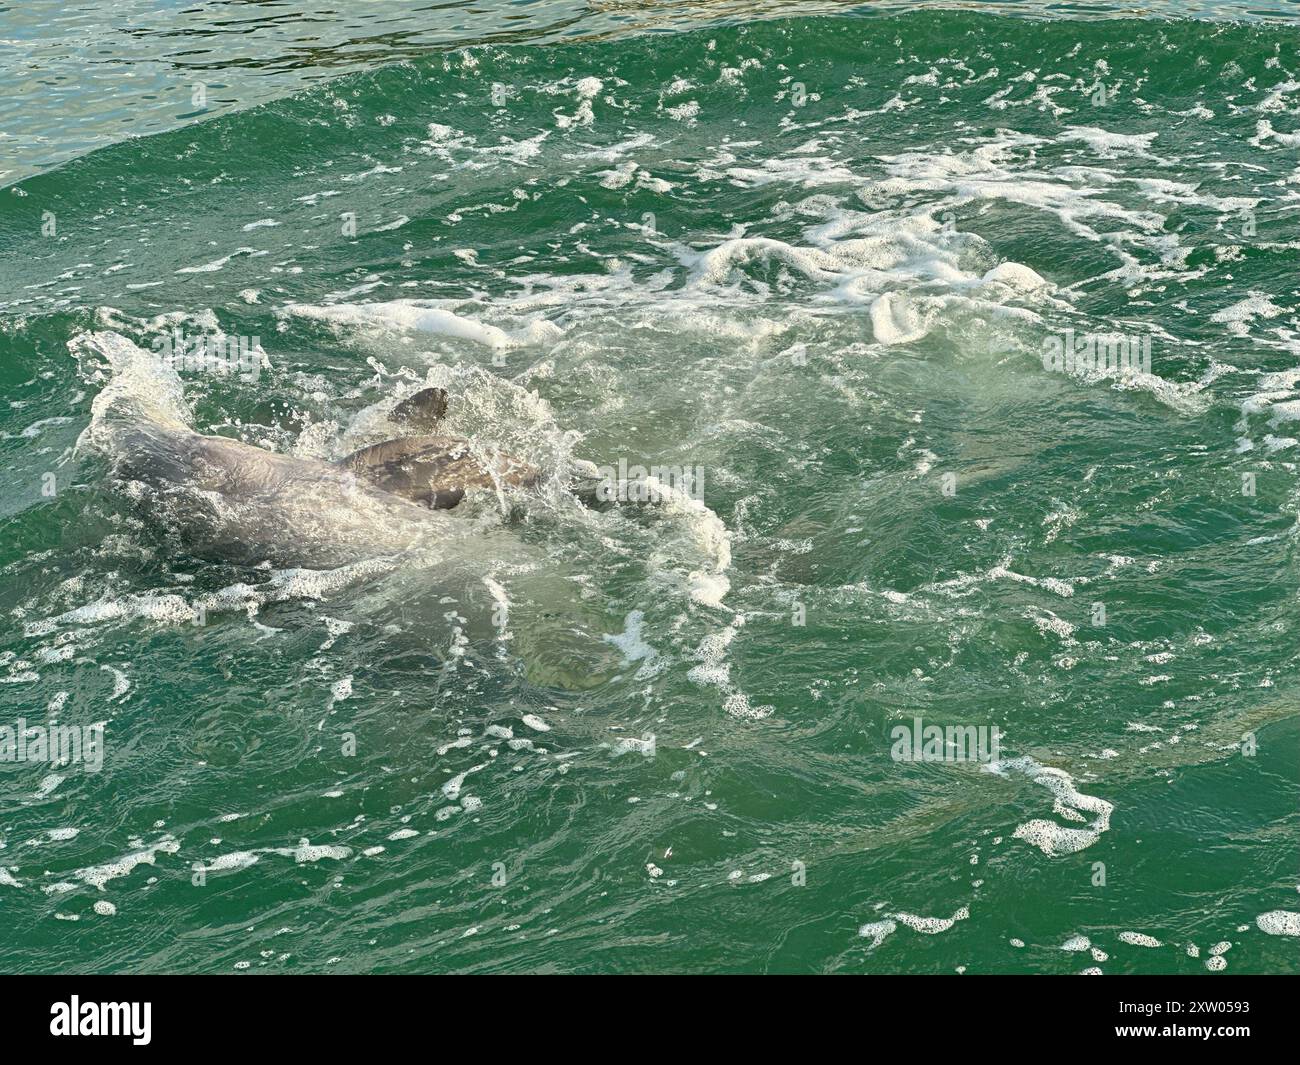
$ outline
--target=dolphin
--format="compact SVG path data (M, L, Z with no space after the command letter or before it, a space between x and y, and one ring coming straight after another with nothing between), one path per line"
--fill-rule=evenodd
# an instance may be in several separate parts
M444 513L472 490L535 486L542 476L537 468L508 455L480 461L467 440L443 435L421 435L390 440L361 449L338 462L274 453L237 440L195 432L175 370L117 333L83 333L70 344L75 354L95 354L107 360L113 375L92 404L92 420L79 443L108 457L115 476L160 510L193 555L228 560L256 560L288 565L335 565L371 556L401 552L465 534ZM395 406L392 420L426 432L436 428L449 403L446 391L430 387Z
M488 465L474 455L469 440L441 435L421 435L385 441L356 451L336 464L369 483L399 497L435 509L449 509L461 501L468 490L535 486L542 476L537 468L508 455L497 454ZM427 431L436 427L448 404L447 391L435 387L424 389L396 405L392 418Z

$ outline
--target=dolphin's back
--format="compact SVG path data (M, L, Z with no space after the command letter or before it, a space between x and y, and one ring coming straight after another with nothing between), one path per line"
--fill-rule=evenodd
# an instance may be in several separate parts
M80 441L107 457L117 478L142 486L145 493L136 495L197 555L233 560L331 566L365 557L404 551L446 533L445 519L367 481L350 470L323 461L269 452L236 440L194 432L178 379L171 367L115 333L91 333L75 338L73 351L107 358L112 375L92 406L92 421Z

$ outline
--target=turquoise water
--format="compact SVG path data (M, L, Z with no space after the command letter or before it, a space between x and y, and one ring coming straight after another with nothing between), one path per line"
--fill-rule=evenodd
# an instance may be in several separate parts
M6 971L687 972L1287 972L1296 970L1298 777L1296 516L1300 405L1300 41L1285 4L1202 19L1087 17L1083 8L797 10L787 5L355 5L343 21L217 4L163 13L129 5L53 23L4 9L4 86L69 79L5 113L0 201L0 617L0 723L105 724L102 767L0 760L0 967ZM254 544L214 560L175 507L114 478L95 442L110 389L161 403L172 377L117 375L82 334L111 332L147 352L175 333L248 339L266 363L183 365L178 376L194 427L286 454L328 460L392 434L391 404L427 382L452 392L451 430L537 464L540 489L469 499L416 551L377 550L393 530L378 520L352 558L289 563ZM573 460L697 470L700 490L657 503L580 501ZM896 760L896 728L913 722L999 731L995 760ZM1071 340L1129 338L1126 368L1045 362ZM281 501L292 541L346 520L309 499ZM69 64L101 54L102 94ZM190 113L194 77L206 78L208 109Z

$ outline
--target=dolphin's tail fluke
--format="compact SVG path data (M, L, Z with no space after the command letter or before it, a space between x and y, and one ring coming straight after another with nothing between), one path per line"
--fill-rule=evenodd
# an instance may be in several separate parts
M69 344L70 352L108 379L92 405L91 422L78 440L78 449L89 448L109 457L120 473L148 480L167 477L169 469L181 462L186 442L193 437L190 412L176 371L163 359L111 330L78 334Z
M190 430L191 414L185 401L180 381L175 371L162 357L142 349L120 334L109 331L80 333L69 344L70 351L79 358L102 363L99 369L108 371L109 380L92 405L92 430L97 422L106 428L115 423L152 423L169 430Z

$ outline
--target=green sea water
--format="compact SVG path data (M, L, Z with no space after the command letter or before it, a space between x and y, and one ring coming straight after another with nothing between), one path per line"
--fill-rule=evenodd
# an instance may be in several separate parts
M1 85L34 90L39 103L3 111L0 205L0 726L104 723L103 763L0 760L0 972L422 972L1285 973L1300 963L1300 611L1296 565L1300 396L1300 37L1287 4L1132 12L1089 5L927 6L568 4L355 5L346 18L129 4L40 22L25 6L0 5ZM261 556L202 558L174 514L118 479L84 436L113 374L76 339L98 330L149 350L174 335L256 339L266 363L178 370L195 428L288 454L331 459L392 432L388 407L425 382L450 388L452 430L538 464L540 489L471 499L454 511L456 549L294 567ZM595 503L572 492L572 460L694 470L695 495ZM915 722L998 731L996 759L899 758L896 728ZM1044 354L1087 337L1124 338L1150 361L1123 369L1053 364ZM285 518L307 530L339 519L303 504Z

